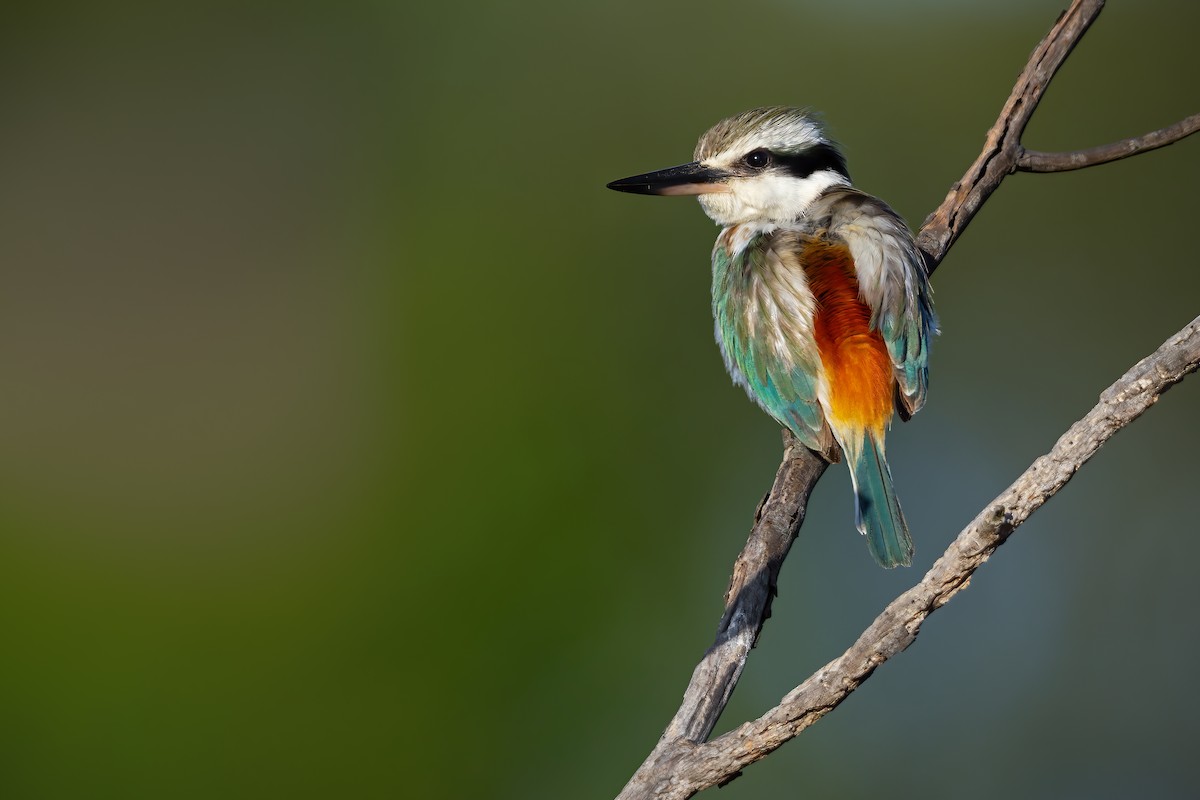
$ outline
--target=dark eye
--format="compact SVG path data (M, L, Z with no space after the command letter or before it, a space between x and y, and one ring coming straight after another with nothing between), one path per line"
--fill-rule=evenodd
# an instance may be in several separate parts
M757 149L746 155L743 160L745 164L754 169L761 169L767 166L771 160L771 155L769 151L765 149Z

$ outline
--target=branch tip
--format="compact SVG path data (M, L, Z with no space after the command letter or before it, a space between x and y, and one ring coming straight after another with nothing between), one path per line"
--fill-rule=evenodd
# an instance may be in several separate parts
M1102 146L1083 150L1064 152L1041 152L1021 148L1015 166L1018 171L1037 173L1045 173L1075 170L1112 162L1170 145L1200 131L1200 113L1196 113L1174 124L1140 136L1128 138Z

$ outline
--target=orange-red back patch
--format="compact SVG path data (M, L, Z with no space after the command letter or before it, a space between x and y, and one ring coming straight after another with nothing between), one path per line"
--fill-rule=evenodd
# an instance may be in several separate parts
M894 385L893 367L886 345L878 332L869 328L871 309L859 299L859 287L852 258L846 245L815 239L807 244L803 253L803 262L809 286L816 300L817 308L814 322L815 336L830 388L831 423L835 426L882 432L892 413Z

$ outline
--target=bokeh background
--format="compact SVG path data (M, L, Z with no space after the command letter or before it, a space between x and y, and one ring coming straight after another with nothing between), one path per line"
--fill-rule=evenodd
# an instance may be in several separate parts
M710 334L707 257L716 231L692 201L622 196L602 188L611 179L689 160L695 138L718 118L762 103L806 104L823 111L858 181L919 225L973 158L1027 55L1054 20L1063 2L544 2L409 3L6 4L0 29L0 632L0 795L7 798L604 798L614 796L654 743L715 628L729 568L781 454L777 428L729 384ZM1200 380L1191 378L1115 439L928 624L919 641L821 723L721 791L719 797L1189 797L1197 786L1197 452ZM1093 403L1101 390L1200 311L1195 241L1200 140L1076 174L1010 177L934 276L944 334L935 345L930 404L888 440L892 465L918 547L913 570L879 571L853 529L846 471L829 471L782 577L781 597L720 730L759 713L850 643L890 598L916 581L959 529ZM1083 148L1166 125L1200 109L1195 42L1200 4L1114 1L1059 75L1025 138L1036 149Z

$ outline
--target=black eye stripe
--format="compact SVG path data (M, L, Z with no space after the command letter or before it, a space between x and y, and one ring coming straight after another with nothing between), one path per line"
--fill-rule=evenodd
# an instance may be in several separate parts
M821 170L831 170L849 179L845 158L833 145L822 143L796 154L772 153L772 162L789 174L798 178L803 178Z

